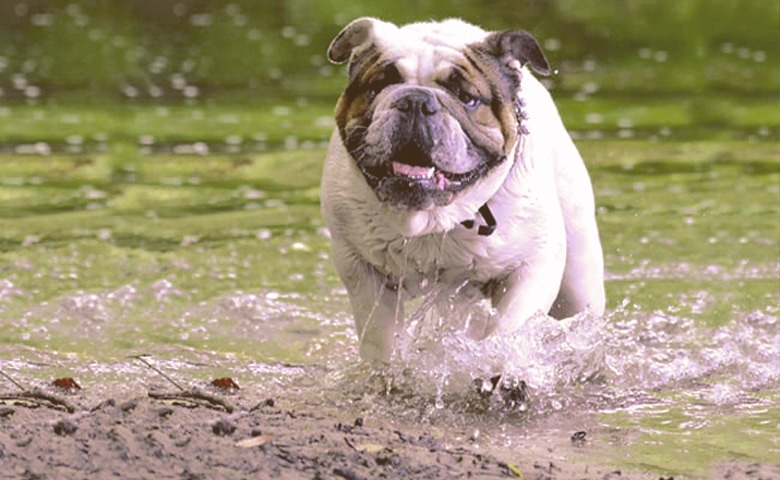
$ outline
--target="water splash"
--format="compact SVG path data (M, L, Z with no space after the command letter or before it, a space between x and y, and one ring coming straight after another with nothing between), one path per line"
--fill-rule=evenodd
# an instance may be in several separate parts
M396 340L396 353L389 372L394 388L432 396L434 407L441 408L448 404L472 403L474 394L484 397L486 392L504 392L499 403L506 404L509 395L514 408L527 409L526 402L517 400L530 394L537 409L559 409L569 402L565 394L570 386L603 378L606 367L602 335L605 319L587 313L559 321L542 313L529 318L521 332L505 335L491 335L484 339L476 339L468 333L470 325L486 323L493 312L488 300L457 298L436 289L421 301Z
M704 390L725 388L743 390L769 387L780 382L780 324L777 316L768 311L756 311L736 314L727 324L714 328L704 327L696 318L659 312L640 312L626 302L612 313L606 338L608 364L615 373L611 379L616 388L628 389L642 389L669 388L680 385L690 388L695 384Z
M401 392L402 402L421 411L430 408L470 409L487 393L493 396L486 408L508 413L528 412L532 417L571 408L601 411L634 405L652 405L663 401L664 396L681 394L709 405L748 405L760 401L760 392L776 390L780 382L780 323L773 307L749 312L735 312L726 324L713 326L705 320L717 306L699 291L681 293L677 301L665 311L645 311L628 299L602 318L584 313L561 321L540 313L529 319L522 330L510 335L493 335L479 341L468 334L469 324L485 322L493 312L487 300L456 298L450 293L435 288L429 295L418 301L396 341L396 350L391 365L383 370L347 371L345 378L352 383L363 374L361 385L388 394ZM507 411L507 395L523 401L512 401L511 412ZM505 390L495 384L499 379Z

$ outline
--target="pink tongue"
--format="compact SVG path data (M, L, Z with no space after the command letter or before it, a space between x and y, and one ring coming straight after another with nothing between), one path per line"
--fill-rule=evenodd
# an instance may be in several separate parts
M412 178L421 178L423 179L432 178L435 170L435 167L424 167L414 166L397 162L392 162L393 173L396 175L400 175Z

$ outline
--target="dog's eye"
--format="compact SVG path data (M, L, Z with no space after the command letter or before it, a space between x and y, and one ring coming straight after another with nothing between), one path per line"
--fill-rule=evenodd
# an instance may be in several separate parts
M469 93L463 90L461 90L458 95L459 100L468 108L472 109L477 107L482 103L480 98Z
M369 102L373 100L381 90L381 87L378 85L370 85L366 88L365 95L366 97Z
M480 94L479 89L468 80L468 76L465 68L456 67L439 83L442 87L450 91L466 108L470 110L474 109L483 103L483 98Z
M396 67L392 65L388 65L376 76L367 82L367 85L365 91L366 98L371 101L386 87L393 84L400 83L402 79Z
M451 85L450 89L454 95L458 98L465 107L472 109L478 107L481 103L481 98L478 96L471 93L467 90L458 85Z

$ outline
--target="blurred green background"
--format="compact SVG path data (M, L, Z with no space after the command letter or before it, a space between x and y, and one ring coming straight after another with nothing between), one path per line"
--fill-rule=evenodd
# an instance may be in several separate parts
M42 228L62 233L63 216L23 225L17 219L48 213L91 211L113 225L119 214L176 216L243 209L248 199L232 190L241 186L290 195L283 200L314 209L300 224L309 228L320 223L316 208L323 149L333 127L332 108L346 81L344 67L330 64L324 54L331 39L354 17L369 15L400 23L457 16L492 30L523 28L536 35L558 73L544 79L594 175L598 167L647 161L672 172L679 162L765 161L768 171L780 171L776 145L780 137L780 3L775 0L485 0L361 2L295 0L0 0L0 246L15 251L30 233L43 239ZM660 159L658 142L702 142L692 149L672 149Z
M345 23L357 16L372 15L398 23L457 16L490 29L525 28L539 39L558 73L548 84L561 93L561 99L596 97L648 99L648 95L684 102L685 111L697 125L710 127L747 126L732 107L739 107L743 100L764 102L774 110L770 118L756 118L753 126L777 127L778 90L780 83L780 2L773 0L688 0L666 1L638 0L395 0L391 2L353 2L302 0L0 0L0 102L57 105L65 103L196 104L206 102L298 103L307 102L333 104L343 81L341 70L327 63L324 53L329 41ZM7 131L0 134L0 142L18 139ZM671 126L680 120L671 115Z
M0 85L5 99L51 98L73 93L117 100L204 98L223 91L243 92L247 95L292 94L333 96L339 82L331 80L333 71L323 56L325 48L338 29L355 16L370 15L401 23L456 15L489 29L526 28L539 38L562 75L561 88L579 88L576 75L592 67L589 78L605 90L629 94L645 93L662 87L670 93L726 93L776 95L778 80L778 31L779 3L773 0L679 0L675 1L621 0L398 0L391 2L349 2L302 0L72 0L0 0Z

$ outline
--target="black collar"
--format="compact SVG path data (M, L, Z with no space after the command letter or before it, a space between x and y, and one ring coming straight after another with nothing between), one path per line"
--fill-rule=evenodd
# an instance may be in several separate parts
M495 231L497 224L496 220L486 202L479 208L478 212L485 221L485 225L479 225L477 232L479 236L490 236ZM465 227L469 229L473 228L475 224L474 220L467 220L460 223Z
M490 236L495 230L498 225L494 216L486 203L479 208L478 212L484 220L486 224L478 226L477 233L481 236ZM525 105L522 99L517 94L514 104L514 108L518 124L517 128L518 134L518 142L521 137L528 134L528 130L525 126L523 121L527 119L527 115L524 109ZM460 223L468 229L474 228L475 220L465 220ZM520 152L515 152L516 157Z

